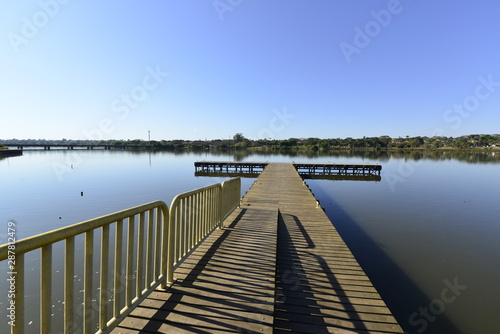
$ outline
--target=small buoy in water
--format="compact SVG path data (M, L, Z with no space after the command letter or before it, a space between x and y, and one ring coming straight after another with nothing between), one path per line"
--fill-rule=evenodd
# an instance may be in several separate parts
M83 196L83 192L81 192L81 196Z
M62 219L60 216L59 219Z

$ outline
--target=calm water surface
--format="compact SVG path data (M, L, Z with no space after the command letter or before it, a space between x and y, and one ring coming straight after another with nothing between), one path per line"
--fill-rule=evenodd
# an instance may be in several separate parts
M345 153L327 156L237 155L150 153L75 150L71 151L26 151L24 155L0 160L0 229L0 243L6 243L7 222L15 221L17 238L23 238L158 199L170 204L175 194L225 180L221 178L194 177L194 160L294 161L299 162L369 162L383 164L382 182L307 180L328 215L404 328L409 333L499 333L500 289L500 153L477 154L463 153L415 153L409 154ZM7 301L6 268L2 263L0 288L0 334L8 331L5 310ZM27 295L36 301L37 285L27 283ZM38 325L37 315L27 314L28 328ZM248 189L254 179L242 179L242 194ZM37 258L27 260L28 273L35 270ZM61 309L60 300L54 300L54 311Z

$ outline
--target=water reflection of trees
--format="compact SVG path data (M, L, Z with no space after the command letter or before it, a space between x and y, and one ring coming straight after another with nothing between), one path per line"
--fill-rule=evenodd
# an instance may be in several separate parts
M138 150L92 150L92 154L122 154L139 155L148 154L153 156L168 153L178 156L182 156L188 154L193 155L194 159L203 160L209 159L214 160L218 157L222 160L243 161L247 160L262 161L274 160L278 157L285 159L297 160L301 158L308 159L319 159L325 161L342 163L344 159L359 159L359 162L367 163L372 162L386 162L392 159L408 159L416 161L423 159L436 161L447 160L454 160L469 163L500 163L500 150L484 150L480 151L470 150L386 150L364 149L340 149L325 151L286 149L257 150L253 149L241 149L212 150L204 149L187 151L183 150L162 150L156 151ZM83 148L82 150L56 150L68 155L75 154L78 152L90 152ZM38 153L42 154L50 151L36 150L30 154Z
M333 158L340 160L344 158L354 158L359 159L363 162L368 162L376 160L380 162L385 162L391 159L408 159L416 161L424 159L436 161L447 160L455 160L468 163L500 163L500 152L490 152L484 151L480 152L461 150L358 150L331 150L327 152L322 152L286 150L257 152L250 150L231 150L223 152L221 151L217 152L209 151L212 157L217 155L224 156L233 155L234 161L241 161L250 159L254 156L259 156L261 161L267 157L272 157L281 156L289 158L306 158L310 159L327 158L330 160Z
M479 152L455 150L444 151L436 150L424 150L422 151L391 151L385 152L392 158L399 158L417 160L423 159L436 161L449 160L455 160L470 163L500 163L500 152Z

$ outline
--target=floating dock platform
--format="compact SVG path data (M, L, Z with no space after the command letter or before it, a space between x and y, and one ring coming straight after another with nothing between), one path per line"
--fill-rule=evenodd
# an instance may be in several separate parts
M378 164L357 164L335 163L291 163L303 179L322 179L339 180L362 181L380 181L382 166ZM195 162L195 176L229 177L242 177L257 178L264 169L270 163L266 162L217 162L204 161L200 162Z

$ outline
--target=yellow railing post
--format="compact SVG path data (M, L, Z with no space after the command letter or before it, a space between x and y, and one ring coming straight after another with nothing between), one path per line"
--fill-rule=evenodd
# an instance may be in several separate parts
M167 259L166 264L167 282L169 283L173 282L173 269L174 263L175 249L174 244L176 240L176 232L174 222L174 217L175 213L170 206L169 220L168 229L168 244L166 248L167 252L166 251L165 258Z
M51 312L52 302L51 304L52 286L52 244L48 244L41 248L41 259L40 282L40 333L42 334L49 333L50 329Z
M125 306L127 306L133 298L132 284L133 278L133 256L134 242L135 220L133 216L128 217L127 228L128 234L127 232L126 259L126 267L125 290Z
M69 334L72 332L71 328L74 323L74 318L73 314L74 306L74 273L75 237L70 237L65 240L65 258L64 285L64 333Z
M222 183L221 186L221 190L218 194L217 213L216 211L217 217L217 221L218 219L219 224L218 228L221 229L223 228L223 213L225 208L224 197L224 189Z
M108 320L107 308L108 300L108 275L109 253L109 225L105 225L102 227L101 246L101 254L100 277L100 285L99 308L100 313L99 316L99 328L105 328Z
M92 328L92 304L93 262L93 253L94 239L93 230L85 232L84 260L84 292L83 290L84 297L83 301L84 308L83 317L84 315L83 332L85 334L91 334Z
M154 233L155 236L154 257L153 279L156 280L160 279L163 274L162 269L162 258L163 250L162 246L163 236L162 232L165 227L163 222L163 218L162 211L158 208L156 211L156 230Z
M145 244L144 246L145 228L145 212L141 212L138 227L137 249L136 268L136 276L135 297L137 298L141 295L143 283L144 265L144 252Z
M24 253L18 254L16 250L15 265L15 270L17 274L15 278L16 290L15 302L16 308L16 325L11 327L12 334L20 334L24 333L24 278L25 274L24 265Z
M153 242L154 214L153 210L148 210L148 219L147 230L146 237L147 235L146 248L146 265L145 280L144 289L149 288L154 275L153 271L155 266L155 262L154 255L152 247L154 246Z
M122 250L123 242L122 244L123 234L123 219L119 219L116 224L115 237L115 251L114 274L114 289L115 297L114 295L113 315L114 319L118 317L120 313L120 305L123 294L122 292L124 288L121 278L122 264Z
M170 252L174 249L170 247L172 246L173 234L172 225L169 218L169 212L162 208L161 212L162 216L162 230L161 251L160 255L161 259L161 273L166 279L161 282L161 288L165 289L168 282L172 282L171 281L168 276L171 275L171 270L169 266L169 257L173 254Z

